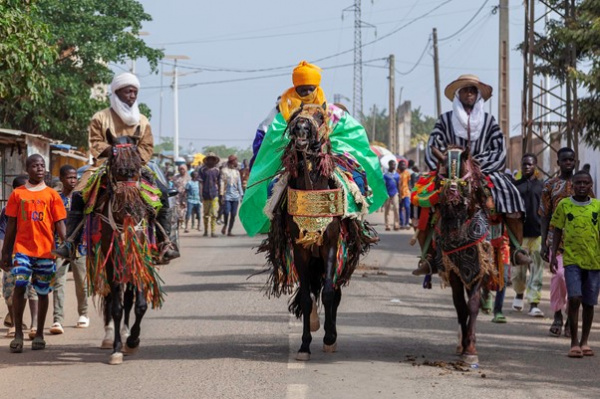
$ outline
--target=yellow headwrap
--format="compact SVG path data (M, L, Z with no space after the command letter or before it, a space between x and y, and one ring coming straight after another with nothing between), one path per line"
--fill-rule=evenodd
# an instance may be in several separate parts
M302 104L310 104L323 105L326 101L325 94L319 85L321 80L320 68L303 60L293 71L292 78L294 86L283 93L280 100L279 110L287 122L293 113ZM302 97L298 95L295 88L303 85L310 85L317 86L315 90L309 95Z
M292 75L292 79L294 87L305 85L319 86L321 79L321 68L313 64L311 64L306 61L301 61L297 67L293 71Z

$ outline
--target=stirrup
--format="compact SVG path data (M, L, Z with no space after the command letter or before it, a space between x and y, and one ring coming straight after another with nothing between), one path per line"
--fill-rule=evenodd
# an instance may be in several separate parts
M512 250L511 259L513 265L520 266L527 266L532 263L533 263L533 261L530 255L527 251L522 248Z
M69 241L66 241L62 243L57 247L51 251L52 254L63 259L67 260L71 260L75 258L75 246L73 242Z
M421 259L419 262L417 269L413 270L412 274L416 276L427 275L433 274L433 270L430 263L427 259Z

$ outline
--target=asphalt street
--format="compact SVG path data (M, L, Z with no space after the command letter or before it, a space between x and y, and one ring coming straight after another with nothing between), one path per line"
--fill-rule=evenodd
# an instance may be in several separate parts
M457 323L449 288L442 289L436 277L432 290L421 289L421 279L410 274L416 263L417 249L409 246L410 232L384 232L381 213L371 217L383 239L361 263L349 286L344 288L338 316L338 352L331 354L321 352L323 329L313 334L312 357L309 362L298 362L293 358L300 345L301 324L287 313L287 298L266 298L262 291L267 274L251 275L264 269L264 258L254 252L262 237L246 237L238 224L235 237L204 238L198 231L181 235L183 257L161 269L167 295L163 309L149 310L143 322L140 352L117 367L108 365L109 351L98 349L104 333L98 308L91 307L91 326L87 329L74 329L77 318L73 281L69 274L64 335L46 335L48 346L45 351L32 351L28 341L23 354L9 354L5 327L0 328L0 398L282 398L286 399L319 398L458 398L471 397L502 398L600 398L600 356L577 359L567 359L568 339L549 337L550 318L535 318L509 310L514 293L508 288L504 311L509 323L501 325L491 323L491 315L480 314L478 328L479 368L464 367L454 353L457 339ZM548 296L549 278L547 274L541 308L550 317ZM600 327L592 329L591 346L600 350Z

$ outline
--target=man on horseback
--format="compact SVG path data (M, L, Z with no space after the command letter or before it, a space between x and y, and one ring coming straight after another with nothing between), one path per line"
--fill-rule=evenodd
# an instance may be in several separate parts
M446 87L445 95L453 104L453 109L440 116L429 139L426 151L426 162L431 170L436 170L439 161L435 153L443 152L453 145L469 149L471 156L478 162L482 172L490 181L489 187L493 201L490 211L501 215L511 237L511 250L514 265L528 265L531 259L521 247L523 239L523 228L522 219L525 210L519 192L507 176L503 173L506 160L506 146L503 134L493 116L483 111L484 102L492 96L492 87L480 81L477 76L468 74L461 76ZM419 268L412 272L417 276L432 272L428 260L420 261ZM420 232L419 241L423 247L430 227ZM424 248L423 252L427 253L430 248Z
M281 157L289 139L286 132L291 116L304 105L321 105L326 111L328 122L331 129L330 139L333 152L348 155L359 168L346 171L351 174L360 168L362 175L356 172L353 177L357 185L367 199L369 213L380 208L388 197L381 171L377 158L370 149L365 130L355 119L344 110L333 104L327 103L324 91L320 86L322 69L303 60L293 71L292 76L293 87L289 88L281 95L274 118L268 127L256 155L250 174L246 192L240 210L240 219L249 236L267 232L270 225L269 221L263 210L268 198L272 181L282 168ZM367 207L362 211L367 212Z
M131 138L135 143L143 165L151 160L153 153L153 137L149 121L139 110L137 99L140 84L138 78L130 73L124 73L114 77L111 86L110 107L95 114L90 122L89 133L90 152L94 160L94 164L83 175L73 195L71 207L67 221L67 234L68 240L64 242L54 251L55 255L70 259L81 237L81 233L77 231L83 218L85 204L81 192L86 186L89 179L107 160L112 148L107 135L111 134L111 140L126 136ZM162 186L156 178L154 182L162 193L160 200L162 207L155 219L163 227L163 231L156 235L163 253L162 260L167 261L179 257L179 253L169 240L170 222L168 216L168 203L167 188Z

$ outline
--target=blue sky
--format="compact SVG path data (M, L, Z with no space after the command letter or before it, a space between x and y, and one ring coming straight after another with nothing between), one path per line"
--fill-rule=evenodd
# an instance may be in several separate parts
M144 38L152 47L163 48L166 54L189 56L189 60L181 61L179 103L180 144L185 152L190 145L199 150L206 145L223 144L245 148L251 144L257 126L270 110L277 96L290 86L293 66L303 59L311 61L329 57L316 63L323 68L322 86L330 102L337 93L352 99L353 67L354 15L347 12L342 20L342 10L352 5L354 0L305 0L301 2L287 2L272 0L235 1L223 0L216 2L184 0L141 0L145 10L154 18L142 28L150 34ZM435 99L432 52L430 45L420 62L416 65L428 42L433 27L437 27L440 40L450 36L462 29L486 0L362 0L362 20L377 27L362 29L363 43L378 41L363 48L363 60L373 60L363 67L363 97L365 113L374 103L380 108L388 108L387 64L383 59L394 53L396 59L396 100L411 100L414 108L419 106L426 115L433 115ZM441 84L442 88L461 74L473 72L497 91L498 75L498 14L491 13L498 0L488 0L479 14L458 34L439 43ZM151 74L145 61L137 61L136 68L142 84L140 100L148 104L153 112L152 125L156 136L173 136L173 93L170 87L172 77L162 76L162 90L160 74ZM522 81L522 57L515 49L523 37L524 10L521 2L512 1L510 7L510 98L512 135L520 133L520 116ZM444 111L451 109L451 103L444 98L441 105ZM165 60L163 72L171 71L172 60ZM492 97L492 114L497 115L496 97ZM401 75L415 66L414 70L406 75ZM162 119L160 109L161 91L162 95ZM115 71L128 66L115 66Z

